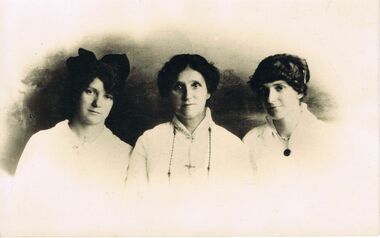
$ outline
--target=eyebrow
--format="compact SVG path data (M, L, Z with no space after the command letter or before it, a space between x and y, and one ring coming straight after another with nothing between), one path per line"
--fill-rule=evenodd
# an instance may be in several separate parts
M98 93L102 90L98 90L98 89L94 87L89 85L86 89L91 89L95 91L97 92L95 93ZM113 97L113 93L111 93L104 89L103 92L104 95L112 95Z
M98 89L89 85L86 89L92 89L96 91L100 91Z
M193 79L195 80L190 80L189 82L190 84L196 82L201 84L203 83L199 80L197 80ZM180 81L176 81L176 83L185 84L184 82Z
M288 86L286 85L288 84L284 83L280 82L282 83L277 83L269 85L265 85L263 84L262 86L267 88L273 86Z

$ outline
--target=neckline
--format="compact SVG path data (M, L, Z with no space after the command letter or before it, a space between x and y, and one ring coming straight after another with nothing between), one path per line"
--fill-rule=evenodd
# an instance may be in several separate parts
M300 115L297 123L293 131L290 136L286 138L281 136L277 130L274 124L272 119L270 119L267 115L266 120L272 132L280 141L285 142L287 143L285 144L289 144L291 140L297 132L299 130L300 126L304 120L305 115L306 113L304 112L308 111L307 106L307 104L302 102L300 106Z
M70 137L73 145L75 146L82 147L86 147L95 144L101 139L106 132L107 134L107 127L104 125L100 131L93 139L88 141L82 140L78 137L70 127L69 124L69 120L66 120L61 123L64 124L66 132L66 135Z
M214 123L212 119L211 112L211 111L207 106L206 109L206 114L204 118L194 131L193 133L190 132L177 117L175 114L171 122L172 124L175 128L176 129L181 132L187 136L192 137L196 136L196 135L199 131L203 131L204 128L212 128L212 127Z

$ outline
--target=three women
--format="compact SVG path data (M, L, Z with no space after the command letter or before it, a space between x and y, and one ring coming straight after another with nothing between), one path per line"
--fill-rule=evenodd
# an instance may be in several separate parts
M33 230L42 231L48 226L52 235L69 231L77 233L90 231L98 235L115 229L105 229L107 225L113 226L124 218L127 210L120 209L123 202L130 203L132 199L116 202L120 197L128 161L127 180L140 186L169 184L173 188L205 187L210 183L228 187L235 187L252 183L252 175L277 177L281 180L291 175L300 165L314 162L315 145L320 145L323 137L317 136L326 130L322 122L309 112L302 100L306 93L310 74L306 61L295 56L282 54L268 57L260 63L250 81L250 86L258 95L267 115L266 124L253 129L243 138L249 150L250 162L246 146L234 135L213 121L208 103L219 82L220 76L217 68L200 55L181 54L173 56L159 71L157 81L161 96L170 101L173 114L172 120L145 131L137 141L130 158L131 147L119 139L104 125L122 89L129 72L129 64L126 55L107 55L98 61L92 52L80 48L79 56L68 58L67 65L73 83L70 108L67 119L51 129L39 132L32 137L25 148L16 172L16 187L20 194L19 198L16 228L18 234L33 234ZM230 210L240 214L244 198L248 208L252 197L242 193L227 193L223 191L210 196L201 197L191 190L183 203L176 197L166 196L166 204L156 207L156 193L150 203L140 204L144 210L167 217L167 211L199 210L207 223L211 218L204 215L205 209L210 209L212 214L232 200ZM179 214L173 213L173 220L178 221ZM114 218L119 211L122 219ZM256 172L252 168L251 161L256 165ZM20 226L28 232L20 233ZM146 214L142 215L141 220L146 221ZM199 203L194 202L194 198L198 198ZM183 222L189 222L187 216Z
M256 173L281 172L283 164L304 163L297 160L285 160L286 158L309 157L314 145L319 143L319 138L315 136L316 131L321 132L325 130L323 123L310 113L302 99L307 94L307 83L311 77L306 61L296 56L283 54L267 57L258 66L249 83L253 91L257 93L267 115L267 123L251 130L243 139L248 148L251 159L250 163L247 149L236 136L214 123L207 103L212 94L216 90L220 77L218 69L200 55L180 54L172 57L159 71L157 81L160 93L163 98L169 99L173 113L172 120L145 131L137 141L129 162L127 178L138 183L163 184L200 185L206 183L227 183L242 184L252 182L252 161L256 167ZM79 191L84 187L88 190L110 191L112 188L121 187L129 157L131 147L121 141L105 126L105 122L112 109L113 103L118 97L129 72L129 64L126 55L107 55L98 61L92 52L79 48L79 56L68 58L67 63L73 84L72 110L68 111L68 120L58 123L54 128L39 132L30 139L21 158L16 175L19 184L44 184L48 186L40 191L53 191L57 188L71 191L75 188ZM41 186L31 187L26 186L25 190L40 195L45 193L35 191ZM48 177L50 182L44 183Z
M158 74L157 82L161 96L170 100L174 119L147 131L137 140L129 166L128 176L131 180L159 183L173 182L190 183L209 180L232 181L249 177L251 166L248 161L246 153L238 138L213 122L207 102L219 83L219 70L200 55L181 54L172 57L163 67ZM58 157L62 154L72 153L66 157L84 156L83 158L111 156L125 158L113 163L112 177L123 177L123 164L127 163L130 146L123 143L103 126L124 81L129 72L128 60L125 55L109 55L98 61L92 52L80 48L79 56L68 59L67 64L75 83L73 89L74 95L71 106L75 111L69 110L68 120L57 124L54 128L35 134L28 143L18 166L17 177L23 177L23 167L28 168L37 164L49 165L54 161L68 161L63 159L50 160L36 163L37 159L27 159L35 155L39 158ZM275 162L280 158L293 158L303 156L311 151L315 143L315 132L325 130L322 122L309 112L302 98L307 94L307 83L311 77L305 60L293 55L280 54L265 58L258 66L249 83L253 91L257 93L267 115L267 123L250 131L243 139L250 152L251 159L260 171L275 169L278 164L289 164L289 162ZM54 167L42 170L56 173ZM75 161L73 167L79 168ZM104 163L97 164L104 167ZM84 171L92 171L88 168Z

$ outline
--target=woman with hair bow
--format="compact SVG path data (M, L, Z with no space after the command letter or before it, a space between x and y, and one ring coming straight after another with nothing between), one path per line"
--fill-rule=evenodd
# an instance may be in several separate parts
M69 228L77 228L85 232L87 224L91 232L97 229L93 222L98 222L108 213L112 213L115 199L119 199L122 190L131 147L116 136L105 125L106 120L112 112L113 106L120 96L130 69L128 58L125 54L109 54L98 60L93 52L80 48L78 52L79 56L68 58L66 62L71 86L68 90L67 119L58 123L51 129L40 131L32 136L28 142L19 161L15 176L16 216L17 234L23 234L24 230L31 234L61 234L61 231L73 231Z

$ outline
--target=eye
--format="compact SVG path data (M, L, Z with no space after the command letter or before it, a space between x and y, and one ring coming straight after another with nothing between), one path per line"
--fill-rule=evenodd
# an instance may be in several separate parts
M113 100L114 96L113 98L113 95L109 94L105 94L105 96L104 96L106 99Z
M194 88L196 88L203 87L201 86L203 85L198 82L194 82L190 85Z
M183 85L177 83L175 84L174 84L172 89L175 91L182 91L183 89Z
M280 85L276 85L275 88L276 91L278 92L282 91L285 87L286 86Z
M92 95L94 92L94 90L90 88L87 88L87 90L86 88L84 92L89 95Z

